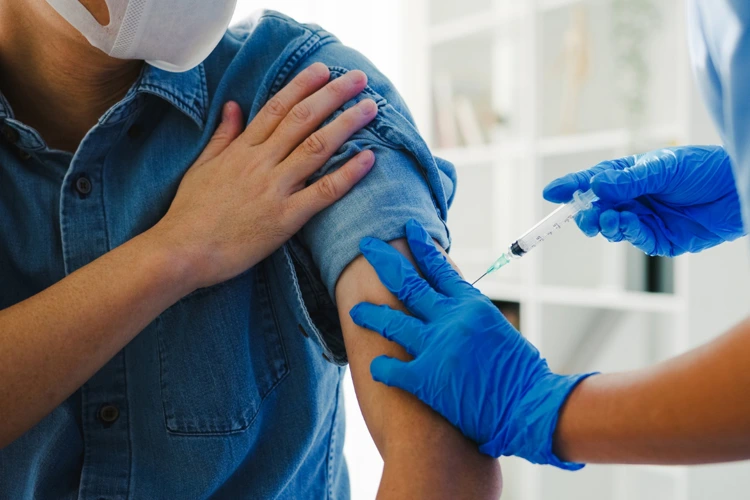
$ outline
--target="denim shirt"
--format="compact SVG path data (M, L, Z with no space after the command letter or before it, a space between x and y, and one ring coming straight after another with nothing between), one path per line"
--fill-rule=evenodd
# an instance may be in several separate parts
M456 181L452 166L433 157L418 133L406 107L389 82L366 59L315 25L301 25L278 13L266 12L229 31L206 62L185 74L170 74L147 66L124 98L101 117L73 155L50 149L36 131L15 119L8 102L0 96L0 261L0 310L28 298L154 225L166 212L182 177L212 137L225 101L239 101L249 121L276 92L305 67L318 60L330 66L333 79L353 68L367 72L370 86L344 109L367 97L377 100L379 118L353 137L317 175L329 173L362 149L373 149L377 159L373 172L345 198L310 221L296 237L263 262L230 281L192 293L164 312L65 402L0 453L0 499L63 499L348 498L350 492L343 454L344 421L341 383L346 357L333 294L338 276L358 254L358 243L365 235L390 240L403 237L403 226L410 217L420 220L446 249L449 242L445 221Z

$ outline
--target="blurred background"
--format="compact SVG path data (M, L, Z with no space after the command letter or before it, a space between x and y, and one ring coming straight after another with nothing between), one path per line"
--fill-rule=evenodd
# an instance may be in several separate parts
M235 23L261 7L273 8L301 21L316 22L371 59L401 92L436 155L452 161L458 169L459 187L449 220L453 238L452 256L468 278L478 277L512 240L554 208L540 197L544 184L561 174L589 167L603 160L678 144L715 144L719 141L693 83L686 43L684 0L381 0L376 4L353 0L240 0ZM746 316L750 296L748 246L744 240L695 255L670 260L649 258L624 244L607 244L602 238L589 240L573 227L554 236L544 247L480 283L480 287L542 352L556 372L615 371L644 367L710 340ZM737 500L749 498L750 467L747 463L691 468L592 466L573 474L503 458L506 500ZM346 387L347 419L346 451L354 500L374 499L383 465L363 423L350 381Z

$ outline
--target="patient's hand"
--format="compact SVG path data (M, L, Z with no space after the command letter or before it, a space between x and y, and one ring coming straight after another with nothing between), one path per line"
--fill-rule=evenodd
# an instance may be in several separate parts
M370 98L349 109L323 128L316 130L333 113L365 88L368 78L360 71L354 71L327 84L330 74L326 65L314 63L271 99L241 134L242 113L236 102L226 104L221 125L201 156L185 175L167 214L150 232L188 266L196 288L208 286L230 279L261 261L291 238L310 218L342 197L368 173L374 162L373 153L365 150L336 171L307 187L307 179L325 164L350 137L377 117L377 106Z

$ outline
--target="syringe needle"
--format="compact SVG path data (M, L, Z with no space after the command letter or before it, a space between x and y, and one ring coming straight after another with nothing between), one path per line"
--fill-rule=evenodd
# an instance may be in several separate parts
M577 191L573 194L573 200L554 211L511 244L507 252L501 255L489 269L478 279L472 285L472 287L488 275L502 268L510 263L512 259L518 259L543 242L556 231L561 229L565 223L573 220L578 213L590 209L592 204L599 199L591 189L585 192Z
M501 268L510 263L510 259L507 254L502 254L493 264L483 275L472 284L473 287L475 285L485 277Z
M489 274L489 271L487 271L479 278L474 282L473 281L472 286L474 286L485 277Z

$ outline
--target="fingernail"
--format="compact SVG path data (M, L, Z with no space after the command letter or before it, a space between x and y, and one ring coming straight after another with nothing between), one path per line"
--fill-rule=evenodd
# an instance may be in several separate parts
M407 223L407 230L410 234L417 235L424 239L426 231L422 225L415 219L410 219Z
M367 99L362 101L357 105L360 112L366 116L369 116L375 113L378 109L376 104L373 100Z
M406 225L406 232L408 239L413 240L419 239L420 233L418 230L417 222L410 218Z
M359 154L358 158L358 162L363 166L370 166L374 159L374 154L371 150L366 150Z
M367 259L369 261L374 258L377 253L376 248L380 240L370 237L366 237L361 241L360 245L360 249L363 254Z
M357 315L358 311L360 308L360 304L358 304L353 307L352 308L349 313L351 318L354 320Z
M352 80L354 84L360 84L367 81L367 76L364 72L356 70L355 71L349 72L348 75Z
M223 107L222 112L222 123L227 121L229 120L230 112L232 106L231 102L227 102Z
M324 64L319 62L316 62L307 69L315 77L322 78L324 76L329 77L329 71L328 67Z

